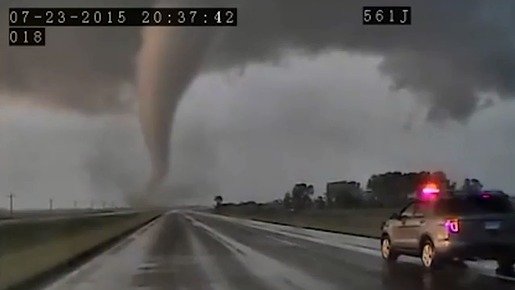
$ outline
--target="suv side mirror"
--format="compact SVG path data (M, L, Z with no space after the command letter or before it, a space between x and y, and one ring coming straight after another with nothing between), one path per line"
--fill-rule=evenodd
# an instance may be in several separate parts
M400 217L398 213L392 213L390 217L390 219L399 219Z

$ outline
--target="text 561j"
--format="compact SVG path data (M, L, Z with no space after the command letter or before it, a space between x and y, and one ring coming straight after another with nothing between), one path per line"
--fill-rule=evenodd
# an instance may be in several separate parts
M363 9L363 25L411 25L411 7L405 6L364 6Z

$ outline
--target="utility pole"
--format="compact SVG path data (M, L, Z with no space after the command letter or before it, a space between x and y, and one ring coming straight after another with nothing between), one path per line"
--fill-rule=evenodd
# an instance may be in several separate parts
M49 200L49 208L51 212L53 209L53 200L51 197Z
M12 218L13 214L13 202L14 194L13 196L12 192L10 192L9 196L8 196L10 200L10 215Z
M106 206L106 202L104 201L102 201L102 207L104 210Z

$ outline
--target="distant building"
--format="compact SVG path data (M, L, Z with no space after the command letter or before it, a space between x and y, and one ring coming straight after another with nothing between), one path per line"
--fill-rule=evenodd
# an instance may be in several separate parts
M353 206L359 204L363 202L363 191L359 182L351 181L339 181L327 183L326 188L326 197L328 205L333 206L340 207Z
M360 196L363 192L360 186L360 182L350 181L335 181L337 182L333 182L327 183L327 184L326 188L327 192L349 192L356 195L356 196Z

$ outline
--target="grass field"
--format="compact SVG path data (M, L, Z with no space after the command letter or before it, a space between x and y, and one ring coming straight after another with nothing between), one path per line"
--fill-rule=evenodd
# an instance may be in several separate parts
M295 213L282 209L268 209L256 207L236 206L230 206L214 210L214 213L230 216L269 222L281 223L294 226L312 228L351 234L362 235L372 237L379 237L381 223L387 219L393 213L399 211L401 207L393 208L370 208L344 209L310 210ZM515 207L515 196L511 199Z
M116 224L128 219L133 219L139 214L131 213L122 215L83 217L75 217L67 219L53 220L23 220L16 223L12 223L0 224L0 250L0 259L7 254L20 251L28 247L32 247L36 244L41 244L50 240L54 240L73 235L79 232L96 230L108 227L113 224Z
M34 277L68 261L91 249L147 222L161 213L159 212L133 212L119 215L105 216L73 217L69 219L47 220L24 220L14 223L0 223L0 289L5 289Z
M286 224L301 227L313 228L338 232L361 235L372 237L379 237L381 223L388 218L391 214L399 209L381 208L373 209L368 208L364 209L358 209L316 210L295 213L284 210L256 210L252 211L236 210L229 210L221 209L214 212L224 215L270 222Z

